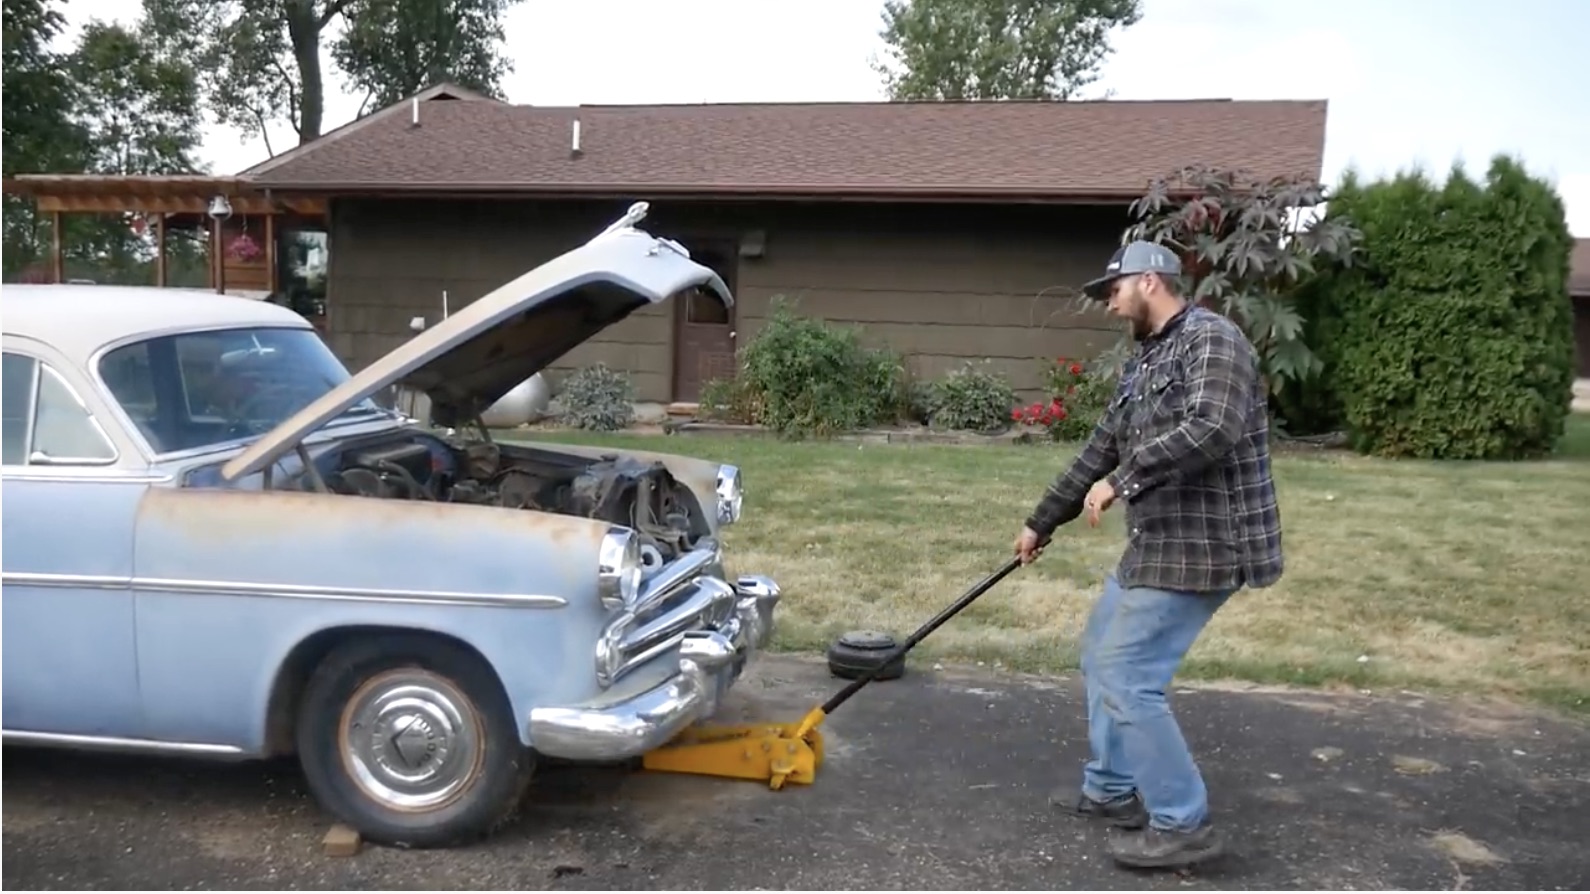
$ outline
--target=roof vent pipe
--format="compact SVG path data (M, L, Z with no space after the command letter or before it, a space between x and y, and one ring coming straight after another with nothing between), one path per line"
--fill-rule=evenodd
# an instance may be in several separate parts
M412 98L411 103L411 126L419 126L419 114L420 102L418 96Z
M571 143L571 155L578 156L581 154L581 122L577 116L572 122Z

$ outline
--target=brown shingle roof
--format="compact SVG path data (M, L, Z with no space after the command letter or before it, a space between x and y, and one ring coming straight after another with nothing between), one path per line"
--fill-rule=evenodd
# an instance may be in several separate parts
M1590 238L1576 239L1571 256L1571 265L1569 283L1569 292L1573 295L1579 295L1590 296Z
M420 102L419 127L412 126L408 100L244 173L260 185L345 190L506 190L531 192L860 195L1136 196L1150 179L1195 163L1247 169L1262 176L1321 173L1327 105L1325 101L1187 101L834 103L549 107L523 106L468 98ZM573 122L580 122L580 154L571 152Z

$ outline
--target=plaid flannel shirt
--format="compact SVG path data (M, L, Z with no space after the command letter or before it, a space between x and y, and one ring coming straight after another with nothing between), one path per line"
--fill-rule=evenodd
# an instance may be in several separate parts
M1086 493L1098 480L1107 478L1125 509L1129 540L1116 573L1122 585L1200 592L1240 587L1266 587L1279 580L1284 566L1280 517L1271 471L1266 390L1255 350L1235 323L1207 309L1191 305L1143 343L1123 374L1115 396L1082 452L1048 487L1026 524L1043 538L1081 514Z

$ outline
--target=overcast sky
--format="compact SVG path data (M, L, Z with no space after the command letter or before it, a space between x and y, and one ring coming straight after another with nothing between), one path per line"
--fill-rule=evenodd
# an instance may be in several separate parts
M1113 89L1117 98L1329 99L1325 176L1331 182L1350 163L1370 175L1417 163L1442 174L1459 158L1478 176L1495 152L1515 153L1534 171L1555 180L1576 236L1590 238L1590 2L1570 0L1446 0L1147 0L1143 21L1115 37L1116 50L1095 90ZM534 104L870 100L882 98L879 78L868 64L879 48L879 0L584 0L562 4L529 0L512 11L506 23L507 44L517 70L505 84L510 101ZM240 171L265 157L264 143L217 127L206 133L202 155L219 174ZM72 27L92 17L127 21L137 14L136 0L72 0L64 7ZM352 119L363 97L345 94L328 57L326 131ZM284 124L271 133L277 152L294 144L291 132Z

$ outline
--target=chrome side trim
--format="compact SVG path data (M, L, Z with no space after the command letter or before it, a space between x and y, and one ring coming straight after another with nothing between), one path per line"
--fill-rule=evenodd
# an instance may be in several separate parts
M12 572L2 572L0 576L0 587L14 584L44 588L60 588L106 590L116 590L131 589L132 579L124 576L113 576Z
M521 608L563 608L569 604L564 597L536 594L486 594L461 591L424 590L396 590L269 583L14 572L0 573L0 584L73 589L126 589L169 592L190 595L243 596L335 601Z
M173 475L134 472L122 473L108 473L99 467L58 467L54 468L35 466L7 465L0 468L0 475L7 481L32 481L154 485L170 483L175 480Z
M103 736L22 731L0 730L0 738L7 743L53 747L81 748L175 754L202 755L243 755L243 749L235 746L217 744L161 741Z

